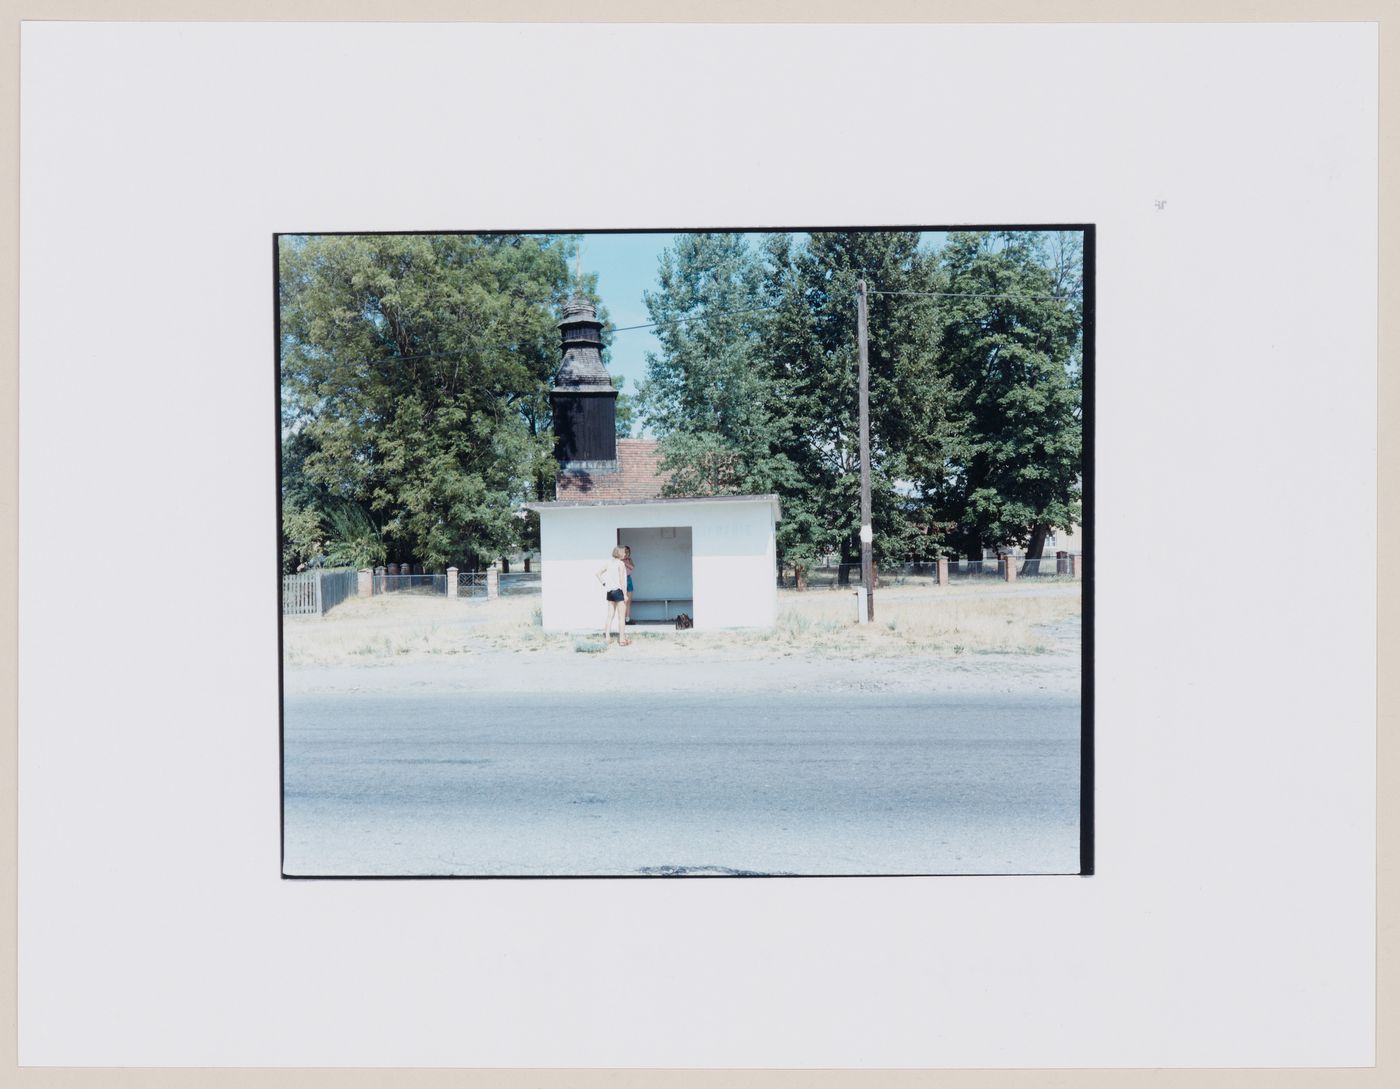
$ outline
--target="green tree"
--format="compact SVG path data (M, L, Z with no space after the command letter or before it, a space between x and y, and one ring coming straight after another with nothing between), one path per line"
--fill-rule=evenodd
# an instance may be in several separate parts
M625 378L619 375L613 378L613 385L619 392L616 402L615 432L618 438L627 438L631 436L636 400L635 396L624 392ZM606 325L603 331L605 341L610 331Z
M664 468L671 473L670 495L706 495L774 492L789 470L784 459L772 451L772 374L762 350L764 287L763 268L744 235L736 233L682 235L660 258L658 289L644 296L662 351L648 354L648 373L638 393L638 410L661 437Z
M940 352L953 384L955 405L964 427L964 440L956 450L940 495L943 514L956 525L955 543L970 556L980 558L984 545L1023 544L1032 562L1041 555L1048 532L1079 522L1082 463L1081 359L1082 331L1082 250L1078 235L1047 238L1029 232L955 233L939 255L951 295L940 313Z
M936 263L913 232L840 232L816 234L800 242L789 235L770 235L757 253L740 234L685 235L662 257L658 290L646 297L663 351L652 356L640 401L648 422L661 434L673 495L777 492L784 506L777 539L781 561L805 568L833 550L849 565L859 556L859 479L856 284L863 275L877 292L870 306L871 462L877 560L884 561L931 553L942 541L940 526L929 514L934 497L941 494L957 438L957 424L949 415L950 386L936 355L939 327L931 293L943 283Z
M284 503L282 514L282 567L284 575L295 572L300 564L307 562L318 552L324 535L320 515L317 511L301 508Z
M764 352L773 370L774 403L779 405L777 450L795 467L795 494L783 498L797 516L789 527L786 554L800 563L834 550L846 566L859 560L860 486L858 395L857 282L864 277L870 291L868 353L869 358L872 507L877 563L930 554L941 543L940 526L929 517L930 497L941 492L958 429L949 414L950 387L938 361L936 308L929 294L942 287L937 265L914 232L833 232L812 234L802 245L783 235L771 236L766 245L770 315L764 327Z
M573 240L530 236L387 236L285 237L280 245L280 300L284 452L284 503L342 519L347 554L387 556L437 566L489 556L519 545L524 524L511 510L553 478L548 389L557 361L557 310L569 291L568 262Z
M357 504L345 504L331 509L327 514L328 530L326 542L327 560L331 566L341 567L368 568L381 564L387 559L388 551L382 532L368 513Z

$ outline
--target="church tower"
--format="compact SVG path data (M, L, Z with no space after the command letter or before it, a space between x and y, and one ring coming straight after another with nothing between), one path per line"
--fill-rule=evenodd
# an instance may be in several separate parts
M560 322L562 361L550 393L554 421L555 453L562 474L573 471L604 472L617 469L616 404L618 394L602 362L601 322L597 320L595 305L576 293L564 306L564 319Z

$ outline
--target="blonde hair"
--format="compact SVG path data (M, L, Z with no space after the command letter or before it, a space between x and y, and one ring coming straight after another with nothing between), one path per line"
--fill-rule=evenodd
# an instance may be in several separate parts
M624 549L620 546L614 548L611 553L612 557L620 559L624 558L625 554Z

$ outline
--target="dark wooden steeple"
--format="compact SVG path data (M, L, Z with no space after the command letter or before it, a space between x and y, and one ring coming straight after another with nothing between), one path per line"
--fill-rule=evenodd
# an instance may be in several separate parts
M617 392L602 362L601 323L591 302L576 293L565 305L563 319L560 323L562 360L550 394L554 420L555 454L562 470L578 469L597 470L615 469L617 464L616 417Z

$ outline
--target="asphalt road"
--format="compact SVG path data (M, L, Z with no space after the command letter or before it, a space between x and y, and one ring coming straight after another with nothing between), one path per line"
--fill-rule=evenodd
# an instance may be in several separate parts
M807 694L619 697L608 703L556 695L287 695L284 722L284 872L293 875L610 875L1078 873L1080 720L1078 700L1040 694Z

